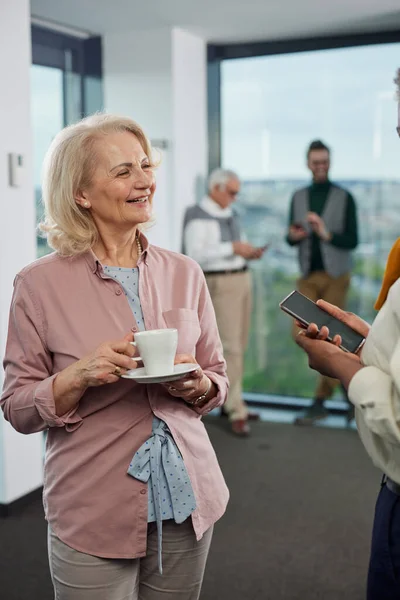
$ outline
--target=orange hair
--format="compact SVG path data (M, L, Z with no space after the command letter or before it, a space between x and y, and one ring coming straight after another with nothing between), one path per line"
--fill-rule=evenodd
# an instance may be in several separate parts
M400 277L400 238L398 238L394 244L390 252L388 257L384 275L380 292L374 306L376 310L380 309L386 301L388 293L391 287Z

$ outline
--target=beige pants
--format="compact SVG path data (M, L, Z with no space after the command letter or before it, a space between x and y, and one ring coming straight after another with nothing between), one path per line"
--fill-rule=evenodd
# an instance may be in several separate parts
M250 327L251 309L251 278L249 272L205 276L213 303L227 367L227 373L230 383L230 387L227 401L224 407L228 413L231 420L246 419L248 414L247 408L242 398L242 385L244 361L244 353L246 349Z
M163 525L163 575L159 574L157 556L157 533L155 524L149 524L147 556L139 559L103 559L76 551L65 544L49 529L48 543L50 568L56 600L198 600L200 593L207 558L212 536L212 527L206 532L201 540L197 543L190 518L179 526L173 521L165 521Z
M315 301L319 299L323 299L343 309L345 308L346 300L350 282L350 274L345 274L337 278L332 277L323 271L317 271L304 278L298 279L297 286L298 291ZM315 394L315 398L323 399L331 397L339 382L337 380L324 376L319 376L317 387ZM297 335L298 328L294 325L294 335Z

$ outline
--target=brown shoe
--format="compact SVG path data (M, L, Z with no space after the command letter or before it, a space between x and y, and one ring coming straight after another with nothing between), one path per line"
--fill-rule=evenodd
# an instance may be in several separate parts
M250 428L247 420L241 419L239 420L235 420L231 422L231 426L232 432L236 435L243 437L249 436L250 432Z
M252 421L256 421L260 420L260 415L256 412L249 412L247 416L247 419ZM220 416L223 417L229 417L229 413L226 411L224 407L222 407L220 412Z
M259 421L260 419L260 415L257 413L253 412L249 412L247 418L251 421Z

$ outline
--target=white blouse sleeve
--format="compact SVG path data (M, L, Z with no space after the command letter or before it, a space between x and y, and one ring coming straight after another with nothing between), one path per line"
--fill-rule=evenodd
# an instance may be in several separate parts
M367 366L357 372L351 381L348 391L349 397L353 404L362 411L366 426L376 435L393 444L400 445L400 313L400 282L397 282L391 289L387 300L374 322L363 351L366 355Z

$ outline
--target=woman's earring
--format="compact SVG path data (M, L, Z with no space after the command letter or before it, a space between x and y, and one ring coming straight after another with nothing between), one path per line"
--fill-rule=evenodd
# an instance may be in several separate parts
M85 203L84 201L84 207L87 208L90 206L90 203L86 201Z

